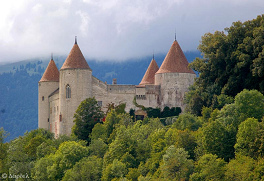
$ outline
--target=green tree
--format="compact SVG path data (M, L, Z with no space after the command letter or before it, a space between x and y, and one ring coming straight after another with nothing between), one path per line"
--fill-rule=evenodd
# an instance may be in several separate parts
M191 159L195 159L195 155L194 151L197 146L196 139L192 132L188 130L178 130L174 128L169 128L167 132L165 134L165 141L167 146L169 146L173 145L177 148L183 148L187 151L190 156Z
M233 159L226 165L225 180L237 180L246 181L253 180L254 176L252 175L254 175L253 171L255 167L255 161L251 158L246 156L238 155L237 155L235 159Z
M255 163L255 167L254 172L253 180L264 180L264 160L263 158L259 158L257 161L257 163Z
M255 90L250 90L250 91L245 89L245 90L242 91L235 96L235 106L236 106L238 111L240 114L244 114L244 117L248 118L253 117L259 120L264 116L264 96L259 91Z
M89 152L90 155L94 155L100 158L103 158L108 148L108 146L103 140L99 138L100 139L95 140L92 140L90 145L88 146Z
M102 180L106 181L110 181L115 178L121 178L125 177L125 176L128 172L128 171L125 164L116 159L114 159L112 163L107 166L103 172Z
M187 158L189 158L188 152L187 152L182 148L176 148L176 147L172 145L166 150L166 154L163 155L163 160L164 164L161 166L161 170L163 174L165 179L172 180L187 180L189 179L189 175L192 173L193 169L193 161Z
M63 181L77 181L100 180L102 175L102 167L103 163L102 158L99 158L95 156L88 156L90 157L85 157L75 164L72 169L67 170L62 180Z
M137 168L129 168L129 171L127 175L126 176L127 179L134 181L138 181L138 177L140 176L140 173Z
M8 143L4 143L4 139L8 136L8 134L1 126L0 131L0 176L4 173L8 173L7 159L7 155Z
M181 114L173 124L172 127L175 128L176 128L180 130L184 130L186 129L194 131L198 130L199 127L201 127L201 123L199 122L198 117L192 114L186 113L182 113L184 114Z
M209 154L205 154L200 158L195 166L195 172L190 176L190 180L194 181L198 181L202 180L206 181L215 180L222 180L224 181L225 173L225 169L226 163L223 159L219 158L218 159L216 155Z
M116 125L120 122L121 118L120 114L119 116L118 114L113 108L107 115L104 123L106 127L106 129L108 140L108 141L106 142L111 143L111 141L113 138L109 136L112 134L115 127L115 125Z
M32 176L35 180L61 180L65 174L66 170L70 169L79 161L84 157L88 156L88 148L84 145L87 143L83 142L68 141L61 143L58 150L53 154L47 155L36 162L34 167L32 171L33 171Z
M107 132L107 125L105 124L97 123L92 130L91 134L90 135L91 141L94 140L96 140L100 138L101 139L105 142L107 142L108 137Z
M235 157L234 156L234 152L235 136L231 133L234 133L231 131L220 122L218 121L215 121L211 122L206 125L204 125L198 133L198 137L197 141L198 143L198 149L201 147L204 151L204 153L209 153L214 154L221 158L224 158L226 162L227 161L231 158Z
M99 107L95 98L89 98L85 100L81 102L81 103L77 109L75 114L74 115L74 121L73 121L75 124L72 129L72 134L76 136L77 136L78 139L86 140L89 144L90 140L90 138L89 136L95 124L99 122L102 117L103 119L103 112L102 112L100 107Z
M11 141L8 148L7 153L7 162L9 169L9 173L12 174L26 174L30 175L31 174L31 170L33 167L37 157L36 158L37 152L37 147L43 143L54 138L52 133L46 130L42 129L36 129L25 133L24 136L21 136Z
M235 148L236 152L240 154L245 156L249 156L256 159L260 156L263 156L264 148L263 146L264 142L264 128L263 123L259 123L257 119L251 118L249 118L243 122L239 125L239 127L237 135L237 143L235 144Z
M186 97L187 105L188 109L193 113L199 115L203 106L215 108L221 108L224 104L221 103L222 98L216 98L221 94L233 97L244 89L254 89L258 90L262 93L264 93L264 73L263 59L264 55L263 50L264 46L263 35L262 31L264 22L264 14L254 19L243 23L238 21L233 23L231 27L225 29L226 33L218 31L214 33L207 33L203 36L200 44L197 48L203 53L203 58L196 58L190 65L190 67L199 72L199 77L197 78L193 87Z

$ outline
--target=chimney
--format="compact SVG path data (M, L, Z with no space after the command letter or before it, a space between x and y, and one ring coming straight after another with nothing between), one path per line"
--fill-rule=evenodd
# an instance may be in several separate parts
M117 79L115 78L113 78L112 84L115 85L117 84Z

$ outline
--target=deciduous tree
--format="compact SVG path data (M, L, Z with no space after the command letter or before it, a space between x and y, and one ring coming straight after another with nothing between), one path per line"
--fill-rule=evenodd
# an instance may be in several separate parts
M99 107L95 98L87 98L86 100L82 101L75 113L74 116L74 121L75 125L73 126L72 131L73 135L77 136L78 139L87 140L85 141L90 142L90 138L89 136L95 124L99 122L103 117L103 112L102 112L100 107Z

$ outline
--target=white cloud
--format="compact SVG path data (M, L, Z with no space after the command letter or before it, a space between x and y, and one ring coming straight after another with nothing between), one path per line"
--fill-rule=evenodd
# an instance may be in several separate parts
M194 50L198 46L201 36L207 32L213 32L231 26L232 22L240 20L243 21L252 19L263 12L264 1L260 0L218 0L214 1L200 0L132 0L55 0L40 0L36 1L32 0L9 0L0 2L0 61L4 61L19 60L33 57L44 56L49 57L50 52L54 52L54 57L57 54L68 54L74 42L74 36L78 35L78 42L84 55L91 58L121 60L128 58L135 57L144 56L152 54L153 50L157 53L162 52L166 53L171 45L174 38L175 28L177 32L177 38L183 50Z

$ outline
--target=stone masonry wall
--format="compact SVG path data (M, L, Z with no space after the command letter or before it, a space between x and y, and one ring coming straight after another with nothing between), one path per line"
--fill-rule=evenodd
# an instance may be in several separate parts
M184 102L184 98L185 94L188 90L189 86L193 84L194 83L194 79L196 76L195 74L185 73L163 73L161 74L156 74L155 77L155 83L156 85L160 85L160 96L161 108L162 110L165 106L172 107L181 107L183 111L185 107L183 100Z
M49 101L48 96L57 89L58 89L59 85L59 82L39 82L38 93L38 126L39 128L43 128L48 130L49 128L49 121L48 123L50 109L49 106Z

